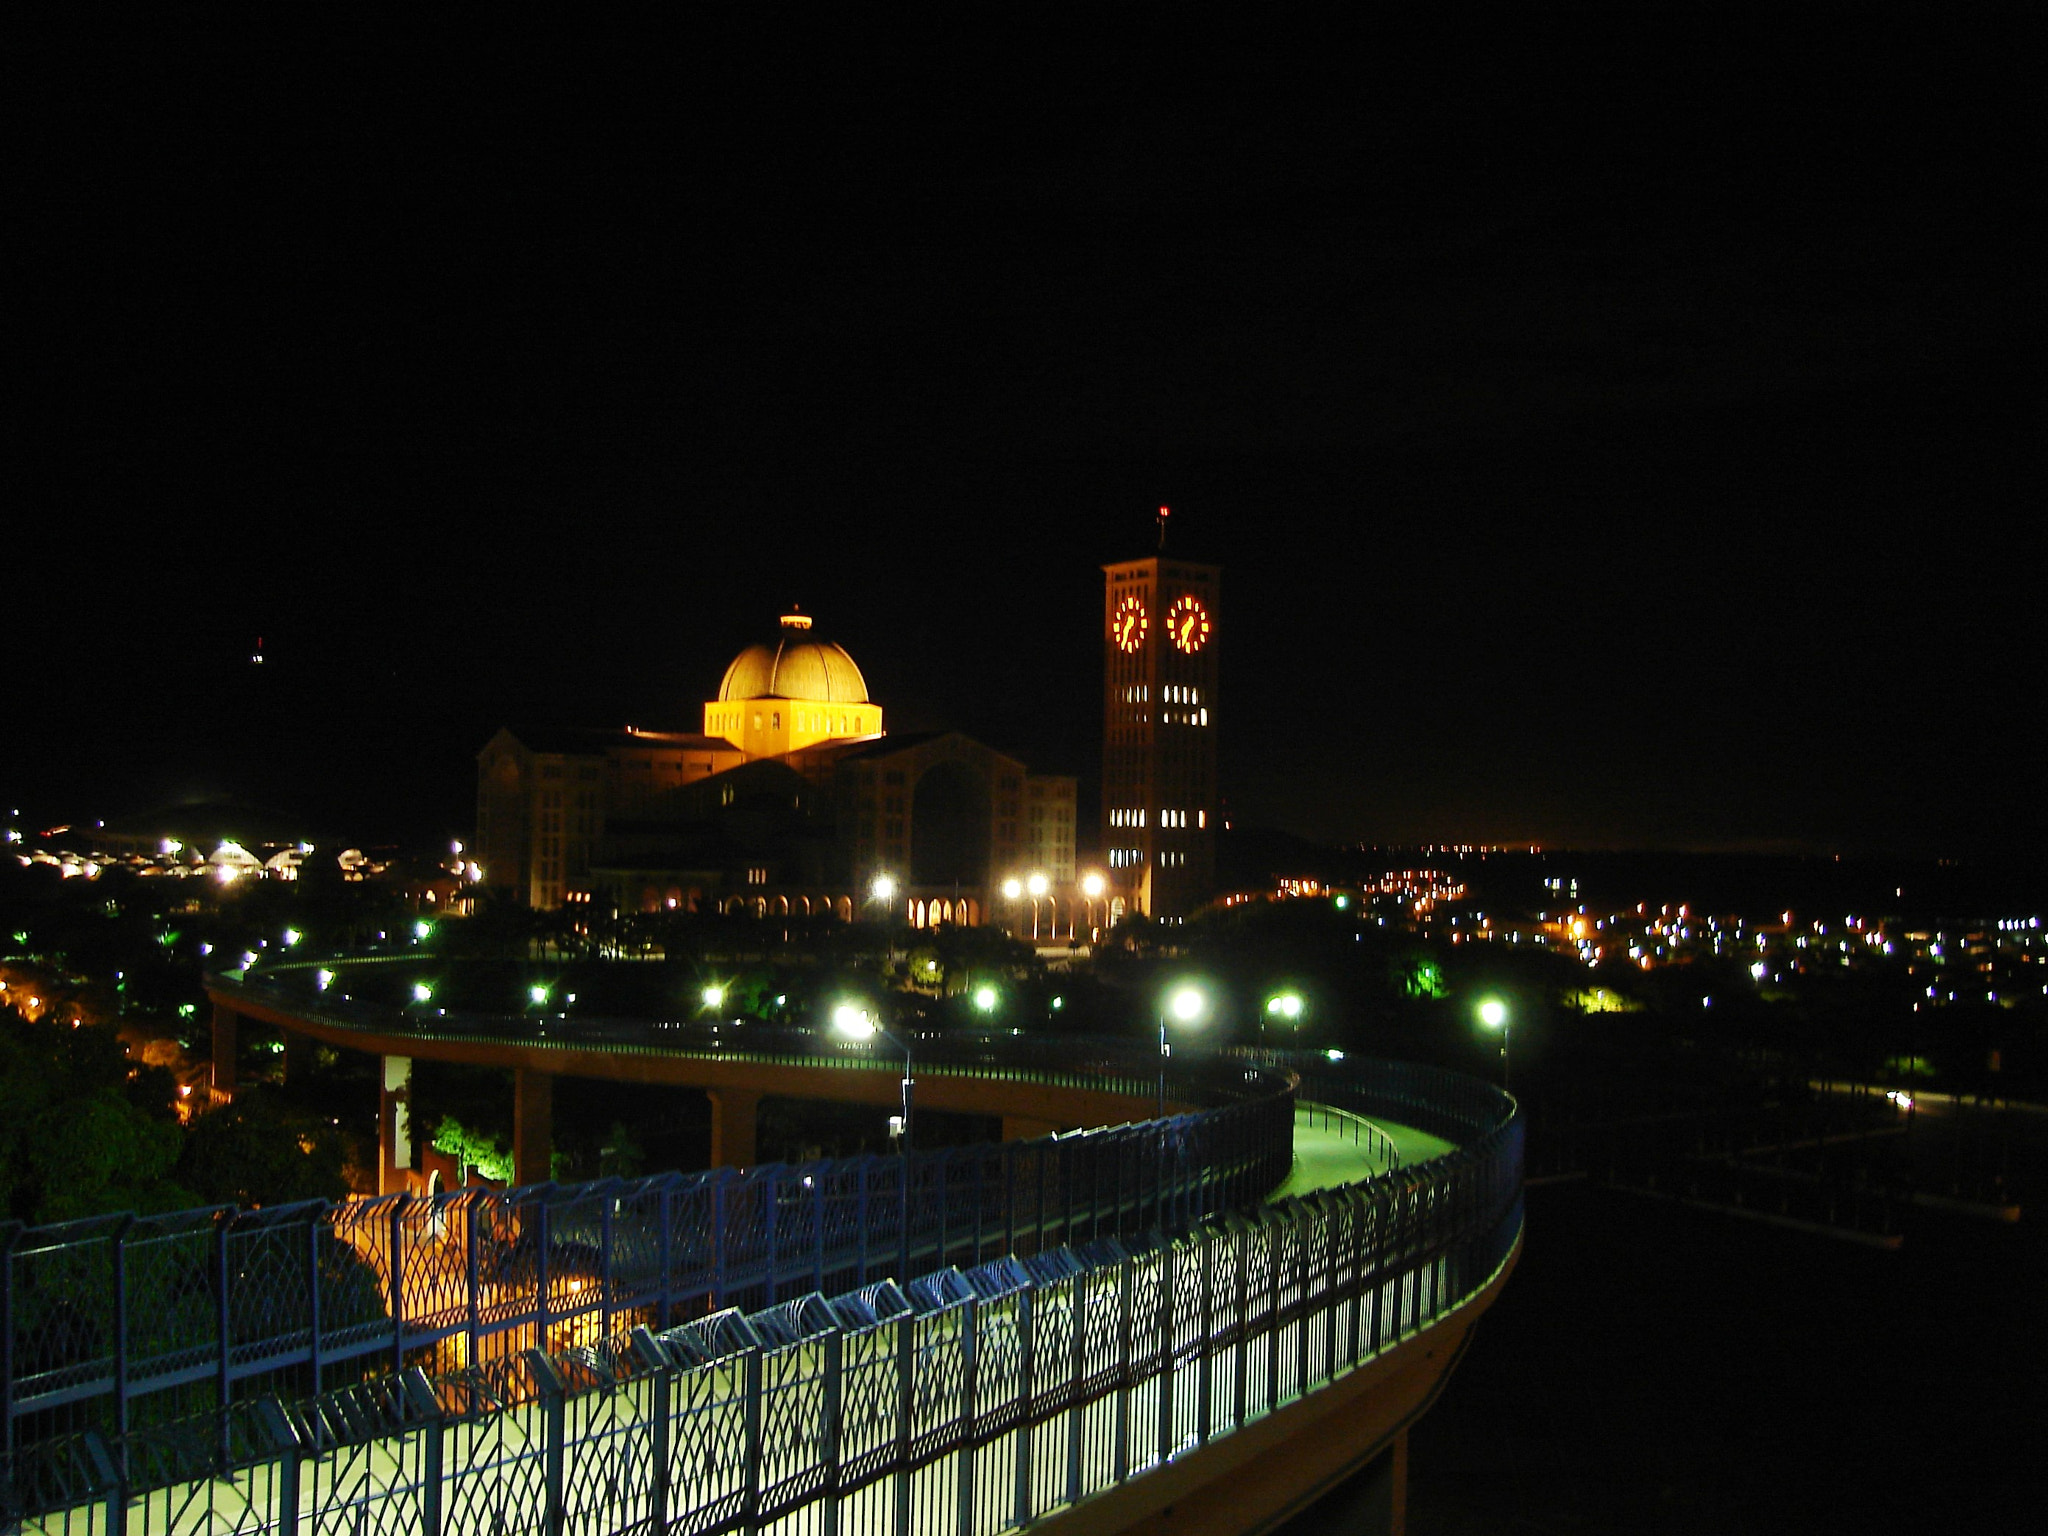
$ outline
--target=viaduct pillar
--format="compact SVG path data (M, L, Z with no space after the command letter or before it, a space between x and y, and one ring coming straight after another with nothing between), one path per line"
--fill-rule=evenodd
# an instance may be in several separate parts
M387 1055L380 1057L379 1136L379 1194L389 1194L404 1190L408 1183L407 1174L415 1165L409 1102L412 1079L413 1058Z
M520 1186L550 1182L551 1178L553 1074L519 1067L515 1072L514 1141L514 1184Z
M759 1091L722 1087L706 1090L712 1111L710 1161L713 1167L749 1167L757 1162L756 1126L758 1105L763 1096Z

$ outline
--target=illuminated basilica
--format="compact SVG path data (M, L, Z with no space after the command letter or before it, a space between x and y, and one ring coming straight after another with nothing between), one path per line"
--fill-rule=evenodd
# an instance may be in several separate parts
M635 729L572 731L500 730L479 754L477 850L485 881L538 909L598 902L623 912L692 911L875 918L889 911L917 926L1000 922L1022 936L1064 941L1107 926L1111 916L1102 881L1075 878L1075 778L1032 773L1021 760L954 731L889 735L858 666L843 648L818 635L809 615L790 613L771 638L747 647L730 663L696 733Z
M599 903L622 912L684 911L874 919L892 914L916 926L999 924L1036 941L1090 940L1129 911L1178 922L1212 897L1221 813L1217 773L1219 568L1166 556L1162 508L1160 554L1104 566L1101 862L1076 871L1076 779L1031 772L1023 761L954 731L888 735L858 665L800 612L784 615L774 635L739 652L703 711L701 731L597 730L562 732L500 730L479 754L477 854L486 884L539 909Z

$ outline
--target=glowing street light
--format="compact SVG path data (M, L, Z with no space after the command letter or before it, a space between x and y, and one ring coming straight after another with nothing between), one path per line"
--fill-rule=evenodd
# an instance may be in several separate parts
M414 983L411 989L412 1000L416 1003L424 1004L430 1001L433 995L433 988L427 983L422 981Z
M1163 999L1158 1015L1159 1064L1158 1069L1158 1118L1165 1118L1165 1093L1166 1065L1170 1052L1167 1034L1168 1015L1181 1025L1192 1025L1201 1019L1207 1010L1207 999L1200 989L1191 984L1181 984Z
M972 997L975 1008L983 1014L993 1013L998 1003L998 991L993 985L984 984L975 988Z
M1477 1011L1478 1020L1486 1028L1499 1031L1502 1038L1503 1088L1511 1093L1511 1023L1509 1010L1505 1002L1495 996L1480 1001Z
M870 897L876 902L885 904L893 902L899 888L894 877L887 873L881 873L874 878L870 887Z
M700 999L705 1012L715 1012L723 1007L726 999L726 987L716 983L704 986L700 993Z
M1023 883L1015 876L1004 879L1001 886L1001 893L1008 900L1015 901L1020 898L1023 893Z
M1306 1004L1300 993L1292 990L1285 990L1268 998L1260 1023L1261 1043L1263 1047L1266 1021L1271 1020L1297 1027L1306 1012Z
M530 985L528 990L530 1003L536 1007L544 1007L549 1000L551 989L547 983L535 983Z

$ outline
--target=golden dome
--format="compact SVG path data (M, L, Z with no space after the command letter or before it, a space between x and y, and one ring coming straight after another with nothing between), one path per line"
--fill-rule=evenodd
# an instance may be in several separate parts
M776 697L852 704L869 702L864 679L850 656L838 645L811 637L809 615L791 614L781 618L781 634L775 642L750 645L727 668L718 693L719 702Z

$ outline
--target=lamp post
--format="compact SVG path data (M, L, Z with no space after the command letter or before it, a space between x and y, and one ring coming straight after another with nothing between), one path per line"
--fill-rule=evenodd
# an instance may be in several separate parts
M1086 900L1086 910L1091 944L1099 935L1100 926L1097 920L1096 903L1101 899L1106 888L1104 877L1098 872L1090 871L1082 878L1081 888Z
M1033 921L1032 926L1032 936L1035 942L1040 937L1040 922L1041 904L1049 890L1049 882L1045 874L1033 872L1025 883L1032 902Z
M1509 1011L1506 1004L1498 998L1489 997L1480 1003L1477 1012L1482 1026L1500 1031L1502 1042L1501 1051L1503 1062L1503 1089L1511 1093L1511 1023Z
M1012 876L1003 880L1000 887L1001 894L1010 907L1010 931L1012 937L1020 937L1021 917L1018 905L1024 889L1022 881Z
M1183 985L1174 989L1162 1002L1158 1015L1158 1118L1165 1118L1166 1064L1170 1054L1167 1032L1168 1014L1183 1025L1196 1022L1205 1009L1206 1001L1202 993L1193 985Z
M905 1155L911 1150L912 1140L911 1124L913 1084L913 1061L911 1047L879 1024L866 1009L854 1002L841 1002L832 1011L832 1025L837 1032L850 1039L864 1041L879 1036L904 1053L904 1065L901 1083L900 1148Z

